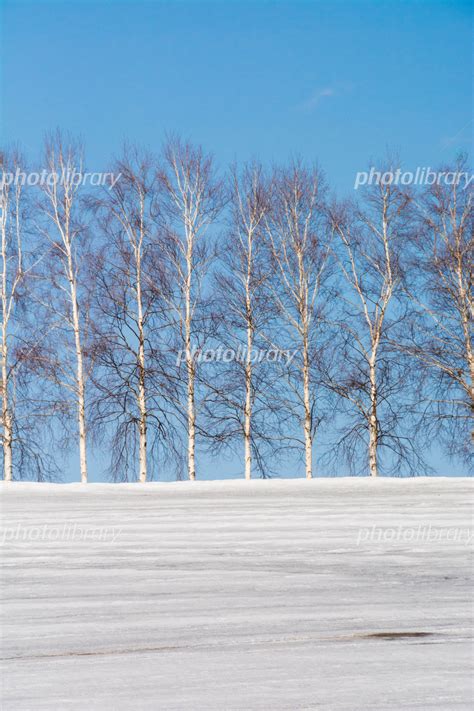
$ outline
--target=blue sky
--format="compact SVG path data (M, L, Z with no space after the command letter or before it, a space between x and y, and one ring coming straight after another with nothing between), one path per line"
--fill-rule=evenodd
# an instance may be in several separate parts
M31 159L39 154L44 133L57 126L83 136L89 170L102 170L126 137L151 148L159 148L166 131L175 131L211 149L220 165L257 156L264 161L281 161L297 153L320 164L340 194L351 192L356 171L363 170L388 149L398 152L407 168L438 165L451 159L461 150L472 151L472 36L470 2L372 1L215 2L123 2L117 1L29 2L2 0L1 6L1 142L19 141Z
M399 151L407 167L433 165L450 159L459 149L469 149L472 138L471 29L469 2L358 1L346 2L231 2L87 2L4 2L2 6L2 141L20 140L31 154L37 152L44 132L58 125L84 137L90 169L99 169L112 153L119 151L123 138L134 138L151 147L159 146L165 131L177 131L211 149L221 164L258 155L264 160L282 160L295 152L320 162L339 191L351 190L356 170L362 170L388 148Z

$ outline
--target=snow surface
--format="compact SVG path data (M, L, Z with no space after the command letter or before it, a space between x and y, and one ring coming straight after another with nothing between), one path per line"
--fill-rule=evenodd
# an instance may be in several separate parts
M341 479L156 483L144 485L60 485L16 483L2 486L2 603L3 711L91 709L120 711L131 709L205 711L327 709L331 711L440 710L474 709L471 675L473 649L470 639L472 620L472 479L409 479Z

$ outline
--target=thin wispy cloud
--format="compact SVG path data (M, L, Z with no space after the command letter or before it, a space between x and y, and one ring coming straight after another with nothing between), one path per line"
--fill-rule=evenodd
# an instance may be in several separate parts
M445 149L452 147L455 143L459 141L464 143L472 141L472 135L466 135L466 130L472 123L472 118L454 135L443 138L441 141L442 148Z
M310 113L320 106L325 100L330 99L334 97L338 97L351 92L354 88L354 84L350 83L339 83L335 85L319 88L309 95L309 97L297 105L295 108L300 111Z
M309 112L314 110L322 101L328 98L335 96L337 92L335 88L331 87L326 87L315 92L307 99L296 107L301 110Z

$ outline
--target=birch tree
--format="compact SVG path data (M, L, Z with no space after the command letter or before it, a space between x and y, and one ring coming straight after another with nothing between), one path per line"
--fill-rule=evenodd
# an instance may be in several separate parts
M17 150L0 152L0 210L1 256L0 336L2 367L0 388L1 398L1 427L3 478L6 482L15 479L32 478L38 481L52 478L58 473L49 449L49 431L54 418L48 398L50 394L46 383L35 374L33 365L36 354L47 329L35 312L32 292L35 272L40 259L36 251L36 241L31 229L32 188L25 184L28 175L22 158Z
M81 482L86 483L88 478L87 455L86 392L87 371L85 365L84 338L85 329L84 314L85 297L80 282L81 255L84 250L85 229L80 201L81 182L79 178L83 170L82 147L74 142L65 142L59 131L45 142L45 166L50 178L40 186L44 196L40 203L37 227L44 239L43 281L45 288L39 302L51 317L58 347L62 341L60 336L65 335L63 361L62 356L46 365L45 350L40 357L45 371L71 394L75 402ZM69 348L72 344L73 362L69 361ZM51 347L55 350L55 344L51 341Z
M391 346L390 337L399 325L402 312L397 310L397 298L401 290L401 277L400 252L408 238L408 218L409 196L391 185L378 185L368 191L362 204L346 206L333 214L333 227L340 241L339 264L345 284L340 293L341 318L337 321L340 349L339 371L330 384L350 409L343 414L346 418L344 434L339 443L345 444L350 459L355 459L357 446L365 441L368 470L373 478L380 473L381 447L392 455L394 468L408 459L408 451L415 452L410 440L402 435L399 426L406 409L399 398L404 389L409 390L409 367Z
M229 298L229 306L239 309L246 333L246 345L244 370L245 382L245 399L243 411L244 419L243 425L244 445L244 475L247 480L251 479L252 461L252 411L255 389L252 355L255 339L255 330L258 325L258 302L261 301L263 276L260 259L263 221L269 207L268 199L263 182L261 168L256 166L245 169L241 181L234 170L232 177L232 211L235 245L229 245L228 255L237 253L238 261L232 274L240 283L242 294L241 304L231 304ZM232 290L231 284L226 285Z
M195 453L196 449L196 362L195 355L198 348L198 314L201 303L203 280L208 262L208 254L205 237L209 227L217 216L222 206L222 185L216 178L211 157L204 154L201 149L174 137L165 145L163 153L163 166L159 174L161 189L161 206L166 236L161 243L167 257L170 279L174 287L168 302L176 326L180 347L179 360L183 354L186 371L186 401L187 473L190 480L196 479Z
M13 481L13 455L14 421L12 386L14 375L14 369L11 345L15 306L21 284L25 276L25 267L23 259L22 208L22 200L23 188L21 183L12 184L12 177L20 166L19 155L14 155L11 160L3 152L0 156L0 218L1 240L1 374L3 474L4 481Z
M174 418L173 405L176 399L173 376L175 367L167 347L169 324L163 295L167 288L163 255L157 244L157 194L156 167L152 156L129 145L120 160L115 163L113 172L118 178L112 187L105 189L103 194L88 200L97 217L97 226L103 245L95 260L93 321L95 366L92 378L94 391L92 399L95 429L111 439L111 471L113 480L128 480L130 476L142 483L154 476L158 458L164 459L164 443L169 451L175 451Z
M210 431L214 439L213 447L218 453L223 446L243 450L244 476L249 481L256 466L262 476L268 475L270 454L275 454L277 442L276 431L275 392L276 370L258 357L264 348L268 348L262 335L272 316L266 288L270 273L264 242L264 224L270 208L270 197L267 183L260 165L251 163L239 171L234 167L230 175L228 231L220 250L220 263L215 282L218 329L218 353L229 352L235 356L227 361L221 360L213 365L205 361L202 368L210 372L207 382L209 394L206 400L206 413Z
M281 343L282 334L286 332L288 346L297 351L293 369L287 372L287 380L292 394L283 406L291 409L294 397L302 428L306 479L313 477L313 444L316 430L321 418L321 410L317 412L318 404L316 371L318 356L318 340L324 302L321 296L323 286L329 274L330 252L330 232L326 225L325 188L323 177L318 169L306 169L301 163L295 163L287 169L276 169L272 186L272 210L266 221L265 229L270 261L274 276L271 286L271 297L282 323L276 341Z
M445 444L448 452L468 461L472 459L474 403L474 354L473 331L474 308L473 285L474 230L472 190L455 177L468 169L468 161L462 156L454 165L445 167L442 172L449 178L429 187L417 201L418 229L413 229L409 275L406 286L414 311L410 329L404 332L401 344L417 361L424 375L423 399L427 409L424 420L430 440L438 436Z

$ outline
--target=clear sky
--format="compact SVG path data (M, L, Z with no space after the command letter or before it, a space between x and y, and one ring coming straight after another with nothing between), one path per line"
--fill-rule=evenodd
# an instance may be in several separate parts
M151 147L159 147L165 131L177 131L209 148L221 163L257 155L264 160L282 160L294 152L319 161L339 190L351 190L356 172L390 148L399 151L407 167L432 165L450 159L460 148L469 149L472 135L472 29L469 2L403 1L355 1L235 2L231 0L182 2L88 2L2 1L2 141L19 140L31 154L38 150L44 132L58 125L84 137L90 169L99 169L112 153L119 151L123 138L134 138Z
M38 155L44 133L57 126L83 136L89 170L101 170L126 138L158 149L166 131L175 131L211 150L222 166L235 159L240 161L256 156L265 161L281 161L296 153L319 162L340 194L351 192L355 174L390 149L399 153L406 167L435 166L452 159L460 150L472 150L472 4L464 1L383 0L262 2L216 1L121 1L29 2L1 0L1 142L18 141L31 159Z

